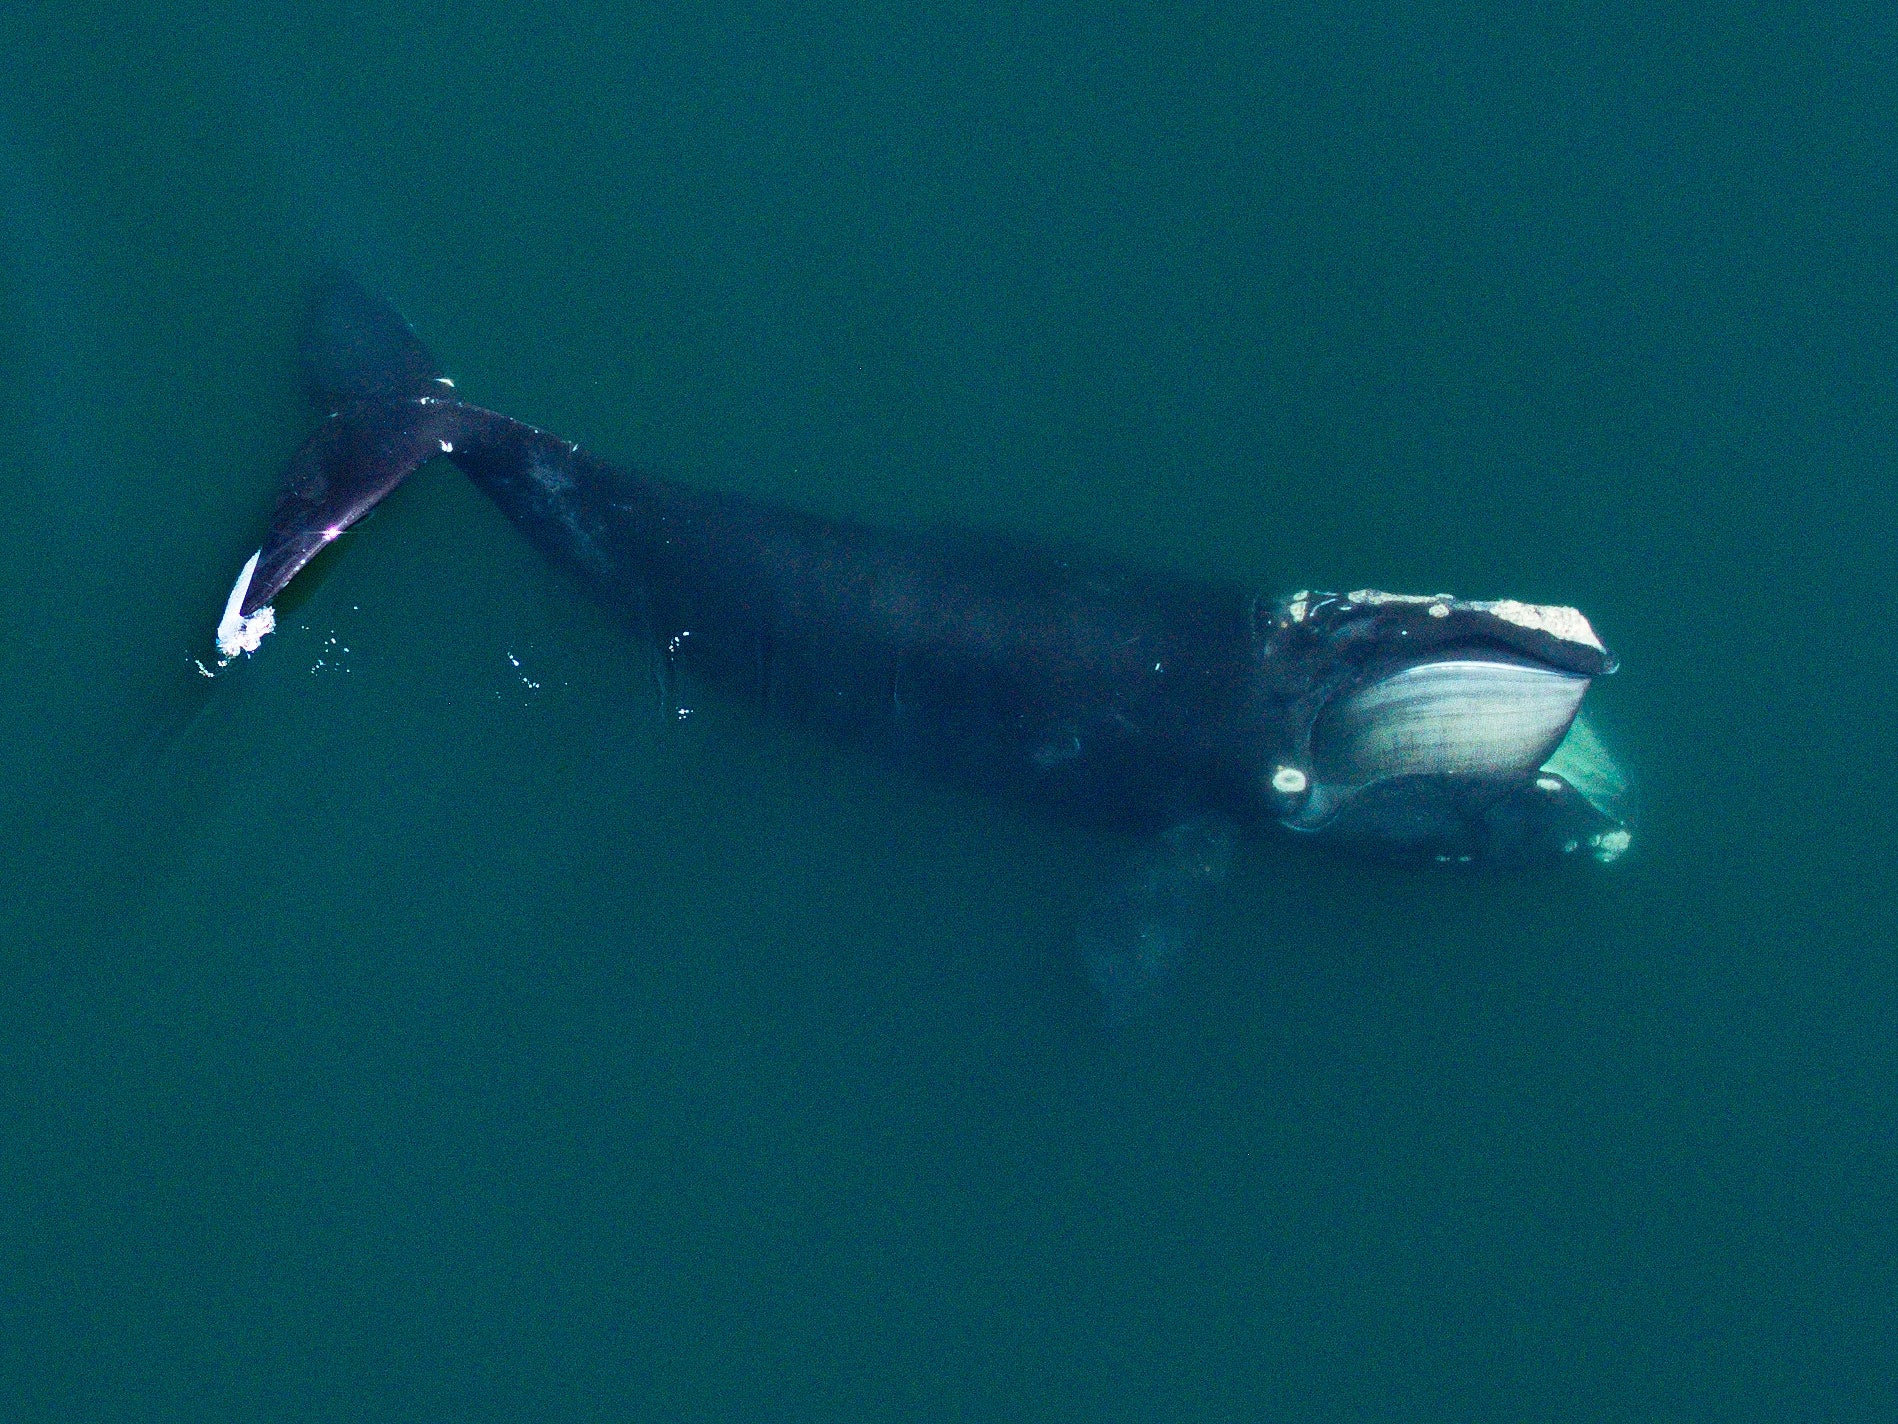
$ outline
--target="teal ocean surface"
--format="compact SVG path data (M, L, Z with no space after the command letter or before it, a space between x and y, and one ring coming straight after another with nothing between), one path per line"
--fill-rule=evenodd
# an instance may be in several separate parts
M1364 6L89 6L22 2L0 28L0 1416L10 1420L1888 1420L1898 1417L1898 951L1893 918L1898 419L1898 18L1855 7ZM1131 848L1108 834L919 780L720 705L661 706L647 657L447 464L425 469L298 581L260 654L204 679L219 607L313 418L296 388L293 333L310 279L339 263L397 299L470 395L628 464L870 521L981 526L1279 592L1369 586L1580 605L1623 661L1591 699L1643 796L1635 849L1603 874L1440 875L1248 842L1167 998L1139 1023L1105 1028L1076 959L1076 927Z

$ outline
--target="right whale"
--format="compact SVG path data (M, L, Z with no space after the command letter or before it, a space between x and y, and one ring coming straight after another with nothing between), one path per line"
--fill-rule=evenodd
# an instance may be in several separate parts
M1631 843L1626 780L1578 713L1591 681L1616 665L1585 617L1573 608L1365 590L1264 597L1240 586L1123 566L990 536L884 530L616 468L565 440L465 400L393 307L337 274L314 290L299 351L305 385L326 418L292 460L265 539L234 586L217 635L225 658L252 651L274 622L269 602L312 557L424 462L446 457L483 489L538 548L657 648L669 670L833 739L1106 824L1165 835L1162 845L1215 845L1185 856L1184 884L1215 875L1220 837L1179 829L1228 826L1436 862L1506 864L1617 859Z

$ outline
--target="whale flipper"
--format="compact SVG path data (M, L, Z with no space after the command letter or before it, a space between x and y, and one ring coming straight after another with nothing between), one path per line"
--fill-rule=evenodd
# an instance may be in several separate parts
M1200 817L1175 825L1139 852L1124 877L1083 915L1075 933L1083 964L1109 1025L1122 1025L1140 1019L1155 1007L1207 918L1216 888L1227 879L1234 856L1235 828L1221 817Z

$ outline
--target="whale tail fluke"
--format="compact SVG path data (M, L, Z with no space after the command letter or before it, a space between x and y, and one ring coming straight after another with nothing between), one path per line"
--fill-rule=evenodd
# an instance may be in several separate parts
M436 360L395 308L340 271L323 275L311 293L299 342L299 362L306 391L317 406L329 414L357 402L443 394L451 386Z
M264 543L245 565L232 589L216 636L223 658L254 650L275 624L269 602L313 556L363 516L414 470L438 455L448 453L481 416L461 403L436 361L397 310L343 273L329 273L317 283L309 302L299 346L301 371L308 396L330 416L292 457Z

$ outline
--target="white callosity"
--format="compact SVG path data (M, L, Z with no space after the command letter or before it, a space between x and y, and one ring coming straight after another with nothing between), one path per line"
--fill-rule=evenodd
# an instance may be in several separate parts
M1627 812L1628 784L1621 770L1584 716L1578 716L1561 744L1540 769L1546 774L1537 782L1554 781L1558 789L1564 782L1604 817L1620 823ZM1587 839L1586 843L1595 860L1605 864L1618 860L1631 846L1632 830L1625 824L1618 824ZM1572 853L1580 848L1582 841L1572 841L1564 848Z
M1446 605L1455 602L1454 595L1448 594L1419 595L1401 594L1372 589L1359 589L1346 594L1346 601L1354 605L1377 606L1396 604L1417 605L1442 603Z
M1595 859L1600 863L1609 864L1620 858L1628 850L1632 840L1632 834L1627 828L1616 828L1591 837L1589 843Z
M274 609L265 605L246 617L240 611L261 555L260 549L248 559L230 593L217 629L217 644L220 654L227 661L242 653L252 653L258 649L264 636L273 631L275 626Z
M1446 617L1453 608L1480 612L1525 629L1541 632L1560 640L1602 652L1606 650L1584 614L1574 607L1555 605L1536 605L1514 600L1458 600L1449 594L1419 595L1399 594L1373 589L1358 589L1346 595L1346 603L1363 606L1404 605L1430 605L1428 610L1433 616ZM1303 621L1312 595L1303 591L1295 597L1288 610L1293 622Z
M1599 652L1606 650L1584 614L1572 607L1552 605L1534 605L1511 600L1469 602L1462 606L1488 613L1511 624L1545 633L1559 640L1589 647Z

